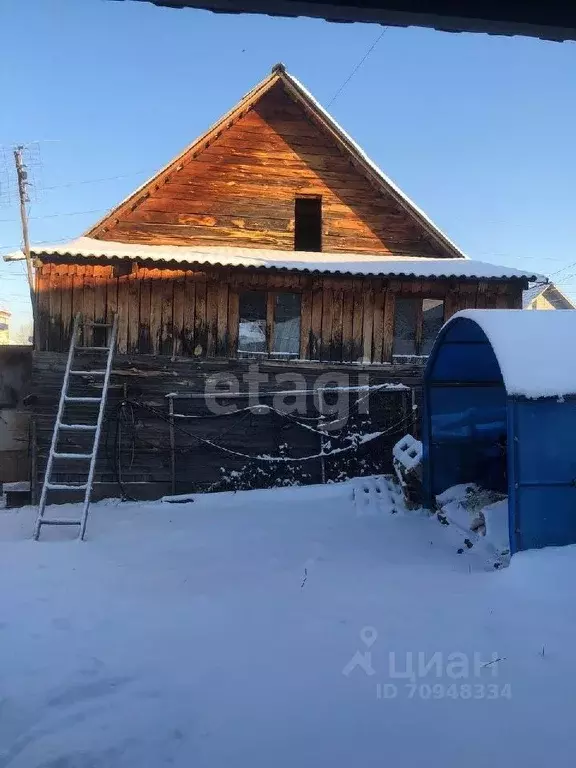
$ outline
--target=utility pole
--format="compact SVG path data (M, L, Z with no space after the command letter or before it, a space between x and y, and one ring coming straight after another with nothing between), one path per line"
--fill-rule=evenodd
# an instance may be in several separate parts
M34 272L31 259L27 212L26 205L29 200L27 192L28 180L28 176L23 157L24 146L17 146L14 150L14 155L18 184L23 244L23 249L26 261L28 279L33 320L33 330L34 348L38 350L38 322Z

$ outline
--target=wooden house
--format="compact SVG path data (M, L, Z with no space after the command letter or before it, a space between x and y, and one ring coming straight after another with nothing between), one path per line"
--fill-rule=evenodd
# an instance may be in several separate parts
M554 283L542 284L540 283L535 286L528 289L523 293L523 308L530 310L574 309L576 308L573 302Z
M9 310L0 307L0 345L6 345L10 343L10 320L11 314Z
M159 408L167 392L201 393L213 372L246 370L256 359L267 373L296 372L307 380L321 372L348 371L354 384L362 371L363 382L419 381L420 366L444 320L463 307L522 307L522 292L534 275L469 259L367 156L294 77L279 65L211 128L77 240L33 249L36 261L39 339L34 361L39 472L58 396L74 316L80 311L86 319L102 324L118 314L118 349L114 365L116 387L137 386ZM146 482L168 483L169 477L148 465L130 475ZM181 485L172 455L171 485L180 489Z

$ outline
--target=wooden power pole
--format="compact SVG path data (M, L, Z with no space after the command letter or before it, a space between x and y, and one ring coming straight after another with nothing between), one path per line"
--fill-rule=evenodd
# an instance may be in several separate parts
M26 204L29 200L27 192L28 180L27 172L23 157L23 146L17 146L14 150L14 155L18 184L23 244L23 251L25 256L26 262L33 321L33 332L34 348L38 350L38 322L34 272L31 257Z

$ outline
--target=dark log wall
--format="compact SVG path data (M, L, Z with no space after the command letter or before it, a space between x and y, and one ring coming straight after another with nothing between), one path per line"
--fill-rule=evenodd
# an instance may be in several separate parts
M299 457L317 454L320 450L319 435L272 414L250 414L179 421L185 432L175 431L175 467L171 461L168 393L203 395L217 375L234 376L232 386L217 385L220 390L246 392L255 385L250 383L251 361L227 361L173 360L168 356L116 355L107 404L107 410L96 472L95 498L120 495L122 490L137 498L155 498L174 489L178 492L207 490L221 479L222 472L241 471L251 462L220 452L188 435L195 435L243 453L278 455L279 445L288 444L291 456ZM332 367L321 363L293 364L265 361L258 364L259 382L260 402L271 404L270 394L278 391L333 386L363 386L389 382L418 385L422 371L418 366L392 365L377 368L354 365ZM66 353L36 352L34 358L32 389L34 400L37 466L36 491L41 487L66 361ZM411 393L406 389L382 393L374 392L361 408L371 423L363 432L386 431L385 436L365 446L379 472L391 471L390 446L412 426ZM101 380L88 373L100 366L95 355L85 354L74 366L87 371L86 377L74 376L74 394L93 394L99 391ZM59 462L60 473L53 479L78 484L86 479L78 461ZM294 476L305 482L321 482L321 466L318 458L294 467ZM63 452L84 452L88 449L86 432L67 432L59 446ZM205 398L175 400L175 411L200 416L209 414ZM66 405L65 418L73 423L94 423L94 414L89 411L90 406ZM305 399L306 416L319 415L314 400L309 394ZM363 393L347 393L343 396L354 417L354 403ZM220 398L218 405L237 403L238 408L245 408L249 401ZM126 394L131 404L121 413L120 408ZM290 406L290 397L283 404Z
M41 351L65 351L68 347L74 314L81 312L86 321L104 322L119 313L118 352L191 357L235 357L238 333L238 296L242 290L291 291L301 293L301 358L337 362L387 362L391 360L394 325L394 305L397 296L444 299L446 319L460 309L478 307L521 307L521 282L474 282L399 280L327 277L262 271L211 269L203 271L161 268L122 263L117 267L99 264L43 263L38 270L38 293ZM93 343L93 337L85 337L85 344ZM117 276L125 267L131 272Z
M194 156L187 155L177 169L127 207L123 206L102 224L95 227L90 234L101 239L133 243L224 246L236 246L290 250L294 249L294 202L297 195L319 195L322 199L322 250L329 252L400 254L424 256L453 256L444 247L433 241L420 224L390 195L377 190L340 150L330 136L314 123L279 83L230 127L225 129Z

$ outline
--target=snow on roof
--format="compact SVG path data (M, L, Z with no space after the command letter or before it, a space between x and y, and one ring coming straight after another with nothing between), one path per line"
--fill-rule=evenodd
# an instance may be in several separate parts
M280 269L284 270L378 276L379 275L407 276L421 278L438 278L523 279L534 280L538 277L531 273L464 258L387 257L375 254L334 253L222 247L129 244L82 237L67 243L37 246L32 249L34 256L47 255L81 258L130 259L145 261L190 263L201 265ZM21 251L5 255L5 261L24 259Z
M527 309L533 300L535 299L545 291L548 285L539 283L523 291L522 302L523 309Z
M478 324L490 342L499 364L507 394L533 398L562 396L576 394L576 355L572 354L566 342L576 336L576 312L564 311L536 311L487 309L483 310L465 310L457 313L449 320L448 326L461 318L468 318Z

